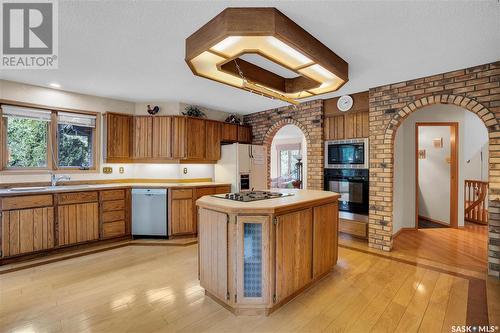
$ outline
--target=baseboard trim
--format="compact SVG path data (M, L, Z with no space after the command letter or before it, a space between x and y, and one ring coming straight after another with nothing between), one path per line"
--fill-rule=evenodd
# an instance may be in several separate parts
M442 225L448 227L450 227L450 224L448 224L439 220L434 219L420 215L418 215L418 218L424 220L434 223Z

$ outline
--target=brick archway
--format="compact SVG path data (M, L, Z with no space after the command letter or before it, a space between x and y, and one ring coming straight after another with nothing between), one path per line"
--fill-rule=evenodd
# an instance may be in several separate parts
M305 137L307 146L307 162L309 159L311 144L310 135L306 127L298 121L290 118L285 118L287 119L282 119L275 123L269 128L264 136L263 143L267 150L267 165L271 167L271 154L272 142L275 136L280 129L287 125L293 125L300 129ZM307 170L306 169L307 180L306 184L309 184L310 164L306 162ZM271 171L268 167L267 178L267 183L270 188L271 182Z
M370 151L371 182L377 192L377 187L384 183L386 196L380 197L370 189L370 210L369 239L370 246L388 251L392 249L393 243L393 237L392 233L393 227L394 155L394 142L397 129L410 114L422 108L435 104L448 104L457 106L476 114L483 122L489 134L489 174L490 188L488 199L490 208L489 215L489 220L496 225L498 221L498 215L493 207L500 206L496 201L500 196L500 184L492 180L492 175L500 174L500 165L494 162L491 158L497 156L498 152L496 146L500 137L500 126L496 115L485 106L477 101L461 95L446 94L423 97L407 104L398 109L391 109L392 115L388 120L383 130L383 136L380 135L370 143L371 153Z

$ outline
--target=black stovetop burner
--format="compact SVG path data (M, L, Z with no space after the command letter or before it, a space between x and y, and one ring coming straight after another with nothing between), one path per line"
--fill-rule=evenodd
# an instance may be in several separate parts
M243 192L214 195L214 197L222 198L237 201L248 202L262 200L277 198L289 196L293 195L293 193L285 193L266 191L245 191Z

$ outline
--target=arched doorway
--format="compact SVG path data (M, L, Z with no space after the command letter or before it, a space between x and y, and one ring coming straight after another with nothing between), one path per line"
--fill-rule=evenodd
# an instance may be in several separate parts
M293 124L289 124L282 127L277 131L272 140L270 152L271 158L270 168L271 188L307 188L307 142L304 134L299 127Z
M433 104L419 109L406 117L396 130L394 141L393 220L392 235L394 239L394 250L399 253L484 272L487 266L487 213L487 203L484 199L476 214L465 214L471 196L466 197L467 184L486 184L488 177L488 132L482 120L474 114L459 106L442 104Z
M296 157L301 157L302 169L302 180L301 187L306 190L310 182L311 172L311 164L308 163L311 152L309 133L301 123L292 119L283 119L272 126L267 132L264 138L264 144L267 148L268 154L268 183L269 187L294 188L297 184L295 164L298 162ZM283 163L281 163L281 157L283 154Z
M476 114L483 122L489 132L489 156L494 156L499 127L495 114L482 104L470 98L464 96L443 94L424 97L410 102L405 105L394 104L396 108L391 108L380 111L374 108L377 103L370 104L370 119L379 120L370 124L370 182L371 186L370 201L369 245L389 252L393 246L393 217L394 197L392 188L394 184L393 164L394 160L394 141L396 130L408 116L419 109L431 104L454 104ZM493 207L497 212L499 206L495 200L498 196L497 179L494 175L500 171L500 165L490 159L488 166L490 189L488 196L488 204L491 209L489 213L489 221L498 221L496 214L492 214ZM492 275L495 271L495 267L489 260L489 268Z

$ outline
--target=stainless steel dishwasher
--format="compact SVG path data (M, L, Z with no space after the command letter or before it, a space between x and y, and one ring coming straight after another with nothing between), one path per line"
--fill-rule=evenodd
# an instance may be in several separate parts
M144 236L167 237L167 189L151 189L144 188L140 189L132 189L132 236Z

